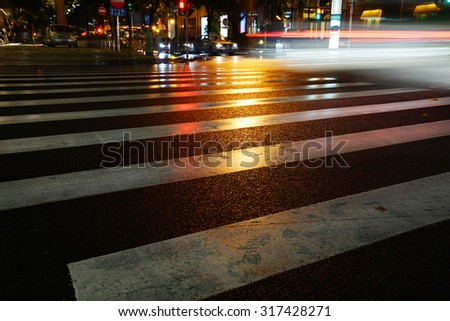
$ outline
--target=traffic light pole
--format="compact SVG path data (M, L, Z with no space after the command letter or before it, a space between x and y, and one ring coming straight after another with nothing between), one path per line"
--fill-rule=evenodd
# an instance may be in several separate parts
M188 18L186 14L185 15L185 33L186 43L190 42L188 40L188 27L187 29L188 23L187 25L188 21Z
M120 16L116 15L116 26L117 42L117 51L121 52L120 51L120 32L119 17Z
M189 58L188 55L188 42L189 44L188 37L188 31L187 24L188 18L187 20L187 15L185 12L185 35L186 43L185 41L186 47L185 45L186 49L186 60L187 62Z
M130 53L133 53L133 13L130 9L130 20L129 29L130 27L129 36L129 47Z

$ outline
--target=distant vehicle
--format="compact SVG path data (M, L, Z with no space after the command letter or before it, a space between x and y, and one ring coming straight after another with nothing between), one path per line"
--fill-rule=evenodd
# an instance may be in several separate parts
M157 47L158 53L164 52L165 53L170 53L171 49L171 39L169 38L162 38L158 40Z
M198 40L195 44L195 48L198 53L206 52L210 55L220 54L221 53L234 54L239 46L235 43L230 41L224 37L220 35L216 34L210 34L203 37Z
M170 52L175 55L182 55L188 53L188 54L192 54L196 53L194 42L192 41L180 43L177 43L176 39L173 39L171 45Z
M65 45L71 47L77 47L77 30L71 26L67 25L57 24L52 24L46 29L45 38L45 42L49 47L53 47L57 45Z
M74 27L74 32L76 33L77 37L84 37L88 36L89 33L88 32L85 28L78 27Z

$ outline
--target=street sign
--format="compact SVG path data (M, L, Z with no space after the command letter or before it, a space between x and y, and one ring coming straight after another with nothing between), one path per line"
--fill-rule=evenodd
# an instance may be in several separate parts
M145 14L144 17L144 24L146 25L150 25L151 19L150 20L150 16L149 14Z
M115 8L120 8L124 7L125 3L125 0L110 0L111 5Z
M107 11L105 7L101 6L98 8L98 14L102 16L106 15Z
M109 11L110 16L126 16L126 9L124 8L117 8L111 7L110 6Z

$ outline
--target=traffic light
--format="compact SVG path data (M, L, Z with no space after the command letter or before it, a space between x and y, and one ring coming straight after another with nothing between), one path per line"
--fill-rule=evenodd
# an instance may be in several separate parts
M178 7L179 16L180 15L184 15L185 13L186 5L185 0L179 0Z
M317 8L316 10L315 19L318 20L322 20L324 16L325 8Z
M133 10L134 8L132 7L134 7L133 3L129 2L127 4L128 12L131 13L135 10Z

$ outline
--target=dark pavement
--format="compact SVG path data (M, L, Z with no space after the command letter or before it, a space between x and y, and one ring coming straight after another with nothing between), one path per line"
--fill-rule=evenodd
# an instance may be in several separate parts
M44 145L49 138L65 135L67 141L76 141L75 135L86 133L106 140L110 131L136 132L148 127L178 126L181 131L196 133L196 141L183 144L168 159L199 156L207 152L193 148L196 144L233 147L230 142L269 144L316 139L331 131L334 136L424 124L432 125L450 119L448 103L433 107L416 106L409 109L347 116L332 115L328 118L269 125L246 117L295 113L417 101L437 101L449 97L450 89L446 84L399 77L402 72L411 73L410 69L367 69L331 70L283 66L299 62L264 58L260 60L245 56L231 57L214 57L185 64L179 61L169 63L146 57L130 57L78 48L72 56L69 48L55 48L53 63L44 65L49 48L0 48L0 55L11 57L11 51L21 55L14 64L0 67L1 96L0 119L2 192L23 180L36 185L40 178L57 178L86 171L96 177L101 169L103 144ZM76 300L68 264L164 241L236 223L390 186L450 172L450 137L446 135L404 143L395 143L381 147L364 149L344 154L348 167L271 166L225 174L108 192L86 183L87 196L66 198L50 203L43 202L28 206L9 206L5 196L0 217L1 255L4 260L0 293L2 300ZM449 300L449 250L450 220L444 220L348 251L203 299L218 300ZM125 143L121 166L142 162L139 146L155 146L150 150L145 150L147 162L156 162L167 158L164 142L175 141L173 136L147 136ZM200 123L226 119L235 127L207 130ZM230 101L268 99L259 104L225 107ZM415 91L401 93L373 92L413 87ZM236 119L255 121L253 125L242 128ZM42 186L40 193L51 194L53 186ZM283 104L276 100L284 97L299 97ZM15 145L20 152L7 152L6 146ZM101 97L118 97L117 101L103 102ZM38 140L45 143L41 149L34 146ZM87 112L102 112L97 117ZM348 88L336 85L349 83Z

